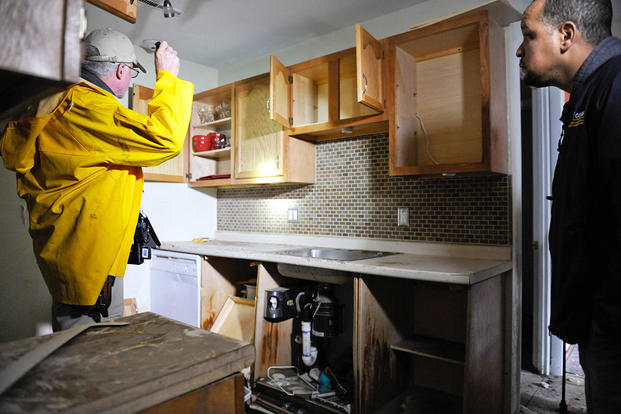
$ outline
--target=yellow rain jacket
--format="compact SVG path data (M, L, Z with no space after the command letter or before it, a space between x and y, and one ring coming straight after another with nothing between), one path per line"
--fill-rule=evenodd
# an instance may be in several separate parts
M60 303L91 306L95 303L107 276L124 276L139 211L143 186L142 166L155 166L179 154L185 139L191 113L193 85L165 71L158 71L154 95L148 106L148 116L127 109L110 93L84 80L56 96L40 103L37 117L9 123L0 143L5 168L17 171L17 195L26 200L30 214L30 228L35 256L51 295Z

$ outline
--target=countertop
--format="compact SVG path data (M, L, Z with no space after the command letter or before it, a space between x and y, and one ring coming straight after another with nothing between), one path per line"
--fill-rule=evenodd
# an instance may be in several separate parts
M162 243L161 249L207 256L223 257L256 261L269 262L336 270L354 273L445 283L465 285L471 285L512 269L512 260L448 256L444 255L405 253L397 253L386 256L352 261L332 260L308 257L302 257L279 253L288 250L308 248L310 246L273 243L258 243L211 239L204 242L180 241Z

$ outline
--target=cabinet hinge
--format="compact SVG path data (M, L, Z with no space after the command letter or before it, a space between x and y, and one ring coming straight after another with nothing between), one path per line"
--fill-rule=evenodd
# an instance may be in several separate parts
M288 80L290 84L293 84L293 76L289 75Z
M193 173L189 172L185 174L185 177L189 180L193 179L192 178L192 174Z
M386 51L382 50L382 59L385 59L385 52Z
M288 120L290 126L294 125L293 124L293 118L291 117L289 117Z

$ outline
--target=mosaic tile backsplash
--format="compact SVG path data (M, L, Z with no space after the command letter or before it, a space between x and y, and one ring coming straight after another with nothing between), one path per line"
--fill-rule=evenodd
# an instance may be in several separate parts
M509 245L511 241L511 198L510 177L492 174L462 175L452 177L388 176L388 134L377 134L320 143L316 147L316 183L312 185L276 185L218 190L217 217L218 230L227 231L306 234L310 235L353 237L405 241L426 241L494 245ZM397 208L409 207L409 227L397 226ZM299 222L288 222L288 208L298 208Z

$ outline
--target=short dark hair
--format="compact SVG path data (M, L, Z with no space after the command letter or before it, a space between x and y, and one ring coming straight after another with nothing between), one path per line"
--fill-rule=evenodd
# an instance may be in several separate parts
M611 36L612 6L610 0L544 0L545 4L542 13L542 19L547 25L558 26L567 21L573 21L585 40L591 44L596 45L607 37Z

